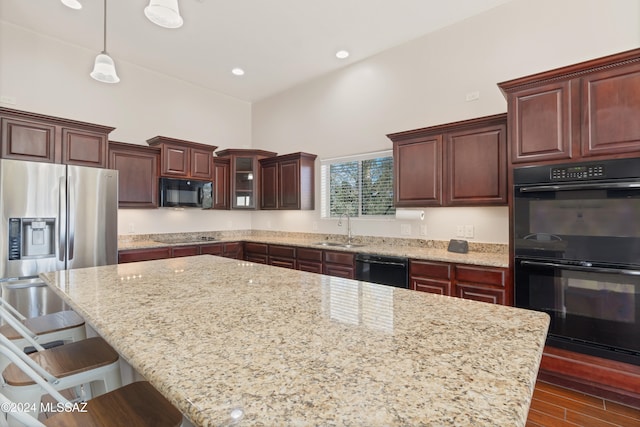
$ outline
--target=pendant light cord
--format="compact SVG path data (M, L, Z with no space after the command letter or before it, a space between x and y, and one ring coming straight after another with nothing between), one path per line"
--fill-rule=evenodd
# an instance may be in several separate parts
M103 53L107 53L106 47L107 33L107 0L102 1L104 5L103 22Z

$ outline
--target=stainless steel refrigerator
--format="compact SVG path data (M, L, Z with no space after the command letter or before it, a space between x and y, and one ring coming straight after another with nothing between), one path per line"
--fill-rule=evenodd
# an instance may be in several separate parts
M0 280L3 284L2 294L6 297L11 285L14 289L20 284L15 280L32 278L43 272L113 264L117 264L117 232L118 174L116 170L3 159L0 164ZM37 313L29 312L38 315L51 310L40 308ZM33 279L21 282L33 283Z

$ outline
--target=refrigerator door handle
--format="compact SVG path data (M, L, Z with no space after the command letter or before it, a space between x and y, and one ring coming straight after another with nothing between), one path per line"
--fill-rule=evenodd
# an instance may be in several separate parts
M59 177L59 188L58 195L59 193L58 208L58 257L59 261L64 262L66 254L65 246L66 238L66 226L67 222L66 211L66 181L65 177Z
M69 261L73 260L74 256L75 227L76 221L76 216L75 212L77 207L76 202L75 184L75 180L74 176L70 172L68 177L69 197L69 206L72 207L69 211L69 229L68 252L68 259Z

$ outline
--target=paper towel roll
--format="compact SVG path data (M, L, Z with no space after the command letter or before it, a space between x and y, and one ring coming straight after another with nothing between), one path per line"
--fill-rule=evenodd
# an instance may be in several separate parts
M422 210L412 210L400 209L396 209L396 219L407 220L424 220L424 211Z

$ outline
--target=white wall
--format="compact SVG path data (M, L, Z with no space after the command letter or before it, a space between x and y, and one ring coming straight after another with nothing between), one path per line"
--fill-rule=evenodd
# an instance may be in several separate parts
M640 0L515 0L486 13L395 48L326 76L254 104L253 109L253 146L278 152L309 151L323 158L388 149L392 146L385 134L504 112L506 102L496 83L634 48L640 47ZM409 221L412 237L420 237L420 224L427 225L427 238L448 240L455 237L456 225L475 225L475 241L508 243L508 214L506 206L490 208L427 208L425 222ZM345 232L336 226L337 220L321 220L319 210L320 193L316 191L316 212L289 213L286 217L271 212L255 212L253 219L253 228L272 228L296 231L315 230L334 233ZM394 220L359 220L353 226L355 234L400 236L400 223ZM477 90L481 95L477 101L465 102L465 94Z
M516 0L488 12L395 48L331 74L252 105L115 59L122 82L114 86L96 83L88 76L96 53L0 22L0 95L15 97L17 104L4 106L116 127L111 139L140 145L153 136L161 135L230 148L254 147L284 153L307 150L323 158L388 149L392 146L385 134L507 111L506 103L495 83L640 46L640 0ZM120 234L218 230L246 228L343 233L334 220L320 220L318 192L316 212L173 211L169 210L119 210ZM508 239L508 216L506 207L486 208L427 208L425 222L409 221L412 237L420 237L420 225L427 225L427 238L446 240L455 236L456 225L475 225L475 241L506 243ZM400 236L400 222L393 220L355 220L353 226L355 234ZM480 100L465 103L466 92L480 91Z
M226 148L251 146L251 104L139 67L116 58L117 71L122 81L115 85L99 83L88 77L97 53L25 30L5 22L0 22L0 95L14 97L17 103L6 107L115 127L109 139L136 144L146 144L146 140L158 135L172 137ZM208 231L234 228L247 229L251 227L251 215L245 212L205 211L194 210L172 211L167 209L149 210L120 209L119 214L119 234L128 234L132 229L135 234L188 231Z

